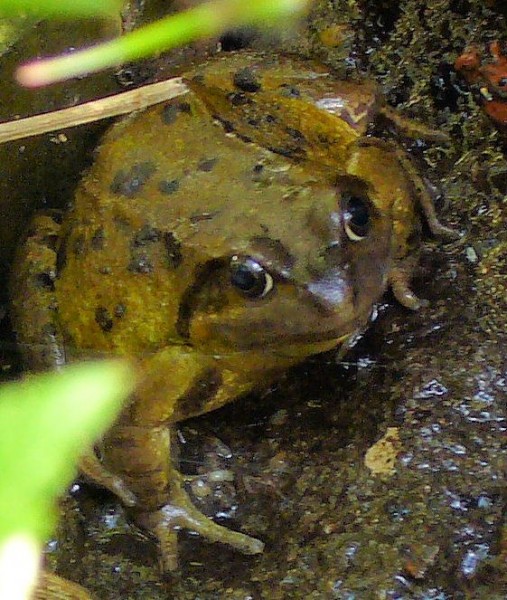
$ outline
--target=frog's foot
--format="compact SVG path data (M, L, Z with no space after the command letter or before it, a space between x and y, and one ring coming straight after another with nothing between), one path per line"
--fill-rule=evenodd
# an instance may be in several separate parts
M412 310L417 310L424 306L428 306L428 301L420 299L410 288L411 270L407 269L402 264L393 268L392 268L389 274L389 283L395 297L400 304Z
M219 525L203 514L194 506L183 488L183 480L181 475L174 470L174 477L171 481L171 503L166 505L155 511L147 513L139 513L136 518L139 525L152 533L157 539L160 545L161 567L163 572L175 571L178 567L177 538L177 530L183 528L198 533L211 542L218 542L228 545L245 554L251 555L261 553L264 548L264 543L255 538L229 529Z
M128 488L122 478L112 473L105 468L96 455L94 451L91 449L79 459L79 471L94 483L103 487L115 494L123 503L126 507L134 507L137 503L137 498Z

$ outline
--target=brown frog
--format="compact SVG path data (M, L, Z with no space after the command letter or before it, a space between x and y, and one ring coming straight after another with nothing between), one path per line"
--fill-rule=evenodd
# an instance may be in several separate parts
M93 166L81 182L72 207L61 223L52 215L38 215L17 258L11 283L13 323L29 369L59 368L69 361L112 354L130 358L138 369L139 388L101 444L102 463L91 453L82 460L81 471L117 494L130 509L135 521L158 539L163 570L177 568L176 528L186 528L251 555L263 551L263 542L215 524L193 507L171 458L171 432L180 421L215 409L273 380L284 370L307 357L344 344L366 325L373 307L389 285L402 305L415 309L421 304L408 287L417 254L420 211L434 234L452 235L437 219L431 199L406 154L396 144L365 135L370 124L381 117L408 135L441 139L441 135L403 119L384 106L374 85L335 80L323 66L245 54L221 56L187 74L188 94L122 120L105 135Z

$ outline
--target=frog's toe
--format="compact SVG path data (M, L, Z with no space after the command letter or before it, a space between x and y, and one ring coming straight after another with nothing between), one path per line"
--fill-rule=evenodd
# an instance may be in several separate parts
M397 301L402 305L412 310L417 310L429 304L427 300L421 299L410 289L410 276L408 271L401 266L392 269L388 279L393 293Z
M217 524L198 510L193 504L183 488L178 485L171 498L172 502L155 511L148 513L142 513L137 516L137 522L144 528L151 532L157 539L160 545L161 559L161 565L164 572L177 570L178 566L177 545L177 530L184 528L202 535L205 539L211 542L217 542L228 545L242 553L250 555L262 553L265 544L256 538L229 529Z
M449 242L455 241L461 238L462 236L461 232L456 229L446 226L439 222L438 219L427 220L432 234L445 240Z
M107 489L120 498L125 506L132 507L137 504L137 499L134 493L128 487L122 478L107 470L99 460L93 450L90 449L82 456L79 462L79 469L81 473L90 479L96 484L101 486Z

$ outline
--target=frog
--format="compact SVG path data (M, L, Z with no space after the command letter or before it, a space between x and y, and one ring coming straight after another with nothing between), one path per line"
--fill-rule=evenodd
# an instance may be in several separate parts
M175 430L182 421L217 409L250 392L263 389L307 357L338 348L343 353L368 325L376 306L389 287L400 304L415 311L423 304L410 287L417 263L423 221L434 235L454 239L456 232L440 223L425 182L399 141L372 136L371 127L380 121L407 137L444 141L442 134L403 117L387 105L374 82L338 80L326 66L289 57L241 52L218 56L184 74L188 93L123 118L106 132L66 214L50 210L36 215L17 253L10 284L12 322L28 370L63 369L67 363L112 355L131 361L139 383L118 419L98 445L84 455L79 466L84 475L119 496L135 523L157 541L162 572L174 572L178 567L177 529L186 529L250 555L263 552L262 540L220 525L198 511L187 492L174 456Z

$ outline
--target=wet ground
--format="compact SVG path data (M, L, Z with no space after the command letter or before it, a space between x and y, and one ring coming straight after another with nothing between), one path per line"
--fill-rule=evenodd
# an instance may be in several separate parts
M49 557L62 574L82 583L100 599L259 599L306 598L348 600L407 599L428 600L502 600L507 596L505 499L507 403L506 341L507 300L506 229L507 167L505 137L482 112L465 83L457 77L451 65L468 44L507 38L503 2L389 0L318 2L307 30L294 44L302 55L320 57L343 74L367 73L381 84L388 100L403 113L450 133L449 146L414 144L409 148L426 178L443 194L438 203L442 219L465 233L461 241L446 245L428 239L414 289L431 304L415 314L401 308L388 296L371 328L342 362L333 353L312 359L264 394L249 397L222 410L185 424L181 429L183 470L198 476L190 486L202 511L266 541L266 552L258 558L246 557L182 534L180 575L162 582L157 572L155 546L127 526L121 509L111 497L80 485L66 502L60 543L52 543ZM231 471L235 481L209 482L205 474L217 470Z

